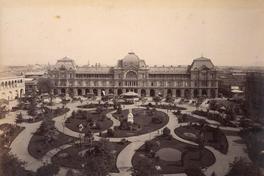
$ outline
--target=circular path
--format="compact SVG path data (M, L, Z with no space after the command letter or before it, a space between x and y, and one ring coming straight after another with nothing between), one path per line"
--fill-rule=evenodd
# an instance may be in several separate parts
M20 159L26 162L26 169L30 170L35 171L41 166L45 163L49 163L51 158L58 152L63 149L69 147L69 145L64 145L59 148L50 151L40 160L35 159L29 154L27 149L30 139L32 135L38 128L41 122L33 123L32 124L24 123L19 125L26 127L17 137L12 143L10 147L11 148L10 152L16 155ZM216 162L205 171L205 174L209 176L214 172L218 175L225 175L229 169L229 163L233 162L234 158L238 156L243 157L247 157L247 155L244 151L245 145L235 143L236 140L241 139L239 136L227 136L228 141L229 145L229 151L227 155L222 154L213 148L206 146L216 157ZM154 138L159 135L164 127L160 129L150 133L137 136L126 137L126 139L132 142L121 151L117 158L116 164L118 169L119 169L120 173L112 173L113 176L118 175L122 176L131 175L132 162L132 158L136 150L142 146L146 141ZM66 105L71 110L64 115L59 116L53 119L55 122L55 127L60 131L64 133L69 136L78 137L83 134L78 133L64 127L63 123L65 122L65 119L69 117L72 111L78 109L79 102L75 103L70 103ZM168 114L169 118L169 122L166 126L172 131L181 125L187 125L185 124L179 124L176 117L172 112L162 109L156 109L162 111ZM3 119L0 119L0 123L14 123L16 113L9 113L7 118ZM178 136L172 132L172 137L182 142L194 145L198 145L196 143L183 139ZM120 122L113 117L112 114L114 112L109 112L106 117L110 118L113 122L113 126L111 128L115 126L119 126ZM181 111L187 113L191 113L195 108L188 105L185 105L186 110ZM61 167L60 171L58 176L64 176L68 168ZM194 116L197 118L204 119L213 125L217 125L217 122L213 121L210 121L203 117L199 116ZM220 129L225 129L237 131L240 129L227 127L220 127ZM122 138L109 138L111 142L119 142ZM137 108L137 106L133 105L126 105L124 109ZM95 140L100 140L99 133L94 133ZM186 174L172 174L174 175L181 176Z

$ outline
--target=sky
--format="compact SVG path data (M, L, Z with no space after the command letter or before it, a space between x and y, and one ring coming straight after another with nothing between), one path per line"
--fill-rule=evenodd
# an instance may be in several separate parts
M0 0L0 65L51 64L55 64L57 60L67 56L75 60L78 65L101 63L103 65L116 65L118 59L122 59L129 52L135 52L140 58L145 60L147 65L190 65L193 59L203 56L212 59L214 65L264 66L264 0L151 0L145 1L135 0L131 1L125 0L62 0L35 0Z

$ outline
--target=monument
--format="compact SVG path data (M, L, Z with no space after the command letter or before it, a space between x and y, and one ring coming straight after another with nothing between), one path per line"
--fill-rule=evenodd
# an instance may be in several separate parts
M128 123L132 123L133 125L134 121L134 117L132 111L132 109L129 109L129 112L127 117L127 121Z

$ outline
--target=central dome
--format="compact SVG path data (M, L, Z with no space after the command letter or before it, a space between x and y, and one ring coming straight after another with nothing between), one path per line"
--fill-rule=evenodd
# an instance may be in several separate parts
M129 52L128 55L125 56L123 60L123 65L126 66L132 65L137 66L139 65L139 61L140 61L139 57L137 55L136 56L134 52Z

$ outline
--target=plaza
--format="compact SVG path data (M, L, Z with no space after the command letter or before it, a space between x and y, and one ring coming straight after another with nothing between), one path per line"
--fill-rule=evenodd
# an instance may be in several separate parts
M48 120L43 119L42 121L16 123L17 112L9 112L6 118L0 120L1 124L12 124L24 128L13 140L10 146L10 153L14 154L18 159L26 162L25 169L35 173L39 168L49 164L54 164L59 167L59 172L55 175L63 176L68 172L72 172L76 174L86 168L84 164L87 160L86 156L88 151L97 146L103 140L107 140L113 151L113 160L109 170L109 175L132 175L131 168L138 169L137 163L142 160L154 163L155 167L154 169L157 173L167 175L186 175L192 167L201 168L204 174L209 176L213 173L219 175L223 175L227 173L229 169L229 164L237 157L243 157L248 158L247 154L244 152L245 144L235 142L241 139L238 133L241 128L233 127L223 126L218 122L205 117L193 114L190 122L193 122L195 126L190 125L188 120L183 123L179 121L181 115L177 114L175 110L166 109L165 102L160 101L160 106L164 104L165 109L155 108L155 102L149 100L146 102L139 102L135 104L123 105L121 110L115 109L113 105L104 103L90 98L83 101L76 100L72 100L65 105L59 103L46 106L53 111L63 106L69 110L62 111ZM181 109L181 114L191 114L197 107L189 103L177 104L177 110ZM203 149L201 151L199 141L200 121L207 126L208 130L204 131L205 141ZM210 132L211 128L220 131L216 133L221 136L221 139ZM98 122L107 124L101 128L93 127ZM129 110L133 115L133 121L127 119ZM23 118L29 116L25 110L18 110L23 113ZM164 116L158 123L154 120L156 116L159 117ZM102 106L106 107L106 109L99 108L101 110L96 113L96 109ZM84 124L84 129L80 128L80 124ZM225 148L219 147L216 145L225 145ZM151 145L150 148L146 149L146 145ZM104 123L104 119L108 121Z
M204 0L178 1L168 0L134 1L129 0L115 1L74 0L58 1L0 0L0 42L0 176L264 176L264 52L264 4L263 0L210 1Z

